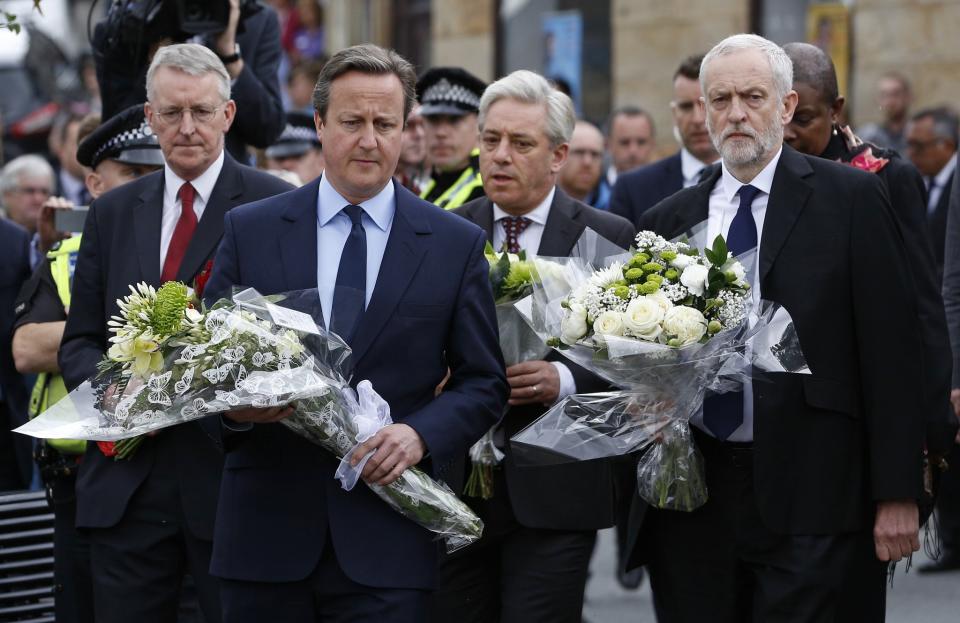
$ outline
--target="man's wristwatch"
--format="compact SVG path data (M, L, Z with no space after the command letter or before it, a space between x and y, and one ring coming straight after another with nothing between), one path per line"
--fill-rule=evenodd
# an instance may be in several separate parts
M234 47L234 51L233 54L226 56L222 56L219 51L215 51L218 58L226 65L234 63L241 59L240 48L239 44L237 42Z

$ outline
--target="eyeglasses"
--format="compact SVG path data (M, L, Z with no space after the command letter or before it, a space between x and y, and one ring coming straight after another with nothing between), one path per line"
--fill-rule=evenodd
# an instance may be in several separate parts
M941 141L939 138L935 138L926 141L916 140L906 140L906 149L910 151L919 152L925 151L928 148Z
M185 113L189 113L192 119L195 123L204 124L209 123L214 117L216 113L224 104L221 104L214 107L202 106L194 107L186 109L176 108L171 108L152 112L163 124L168 126L177 125L181 123Z
M603 153L599 151L586 149L576 148L578 149L571 149L569 153L570 157L577 158L586 159L584 158L602 159Z
M43 187L19 187L14 190L19 194L24 195L30 195L37 194L41 195L45 197L49 197L52 193L50 189Z

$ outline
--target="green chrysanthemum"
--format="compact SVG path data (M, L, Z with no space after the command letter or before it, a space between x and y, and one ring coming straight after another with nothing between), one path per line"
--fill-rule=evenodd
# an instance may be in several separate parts
M151 327L156 335L168 336L174 334L180 329L189 300L187 287L183 283L177 282L166 282L157 292L157 298L150 314Z
M535 274L532 262L527 261L513 262L503 284L505 288L510 289L521 288L527 285L533 284L535 280Z

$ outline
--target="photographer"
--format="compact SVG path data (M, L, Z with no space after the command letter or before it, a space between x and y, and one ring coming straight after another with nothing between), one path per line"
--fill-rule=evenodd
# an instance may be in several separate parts
M231 80L231 96L237 105L236 119L226 137L225 147L233 157L243 163L251 162L246 146L266 148L280 135L285 122L278 78L278 67L282 54L278 21L275 11L252 0L219 0L211 3L194 0L156 0L134 3L129 0L115 0L106 18L96 26L93 43L104 109L102 118L107 119L121 110L144 99L146 70L153 55L160 46L188 41L204 44L217 54L225 65Z

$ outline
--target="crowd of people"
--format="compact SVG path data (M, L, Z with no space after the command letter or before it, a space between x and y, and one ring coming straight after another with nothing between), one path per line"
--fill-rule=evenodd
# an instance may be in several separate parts
M359 446L373 453L361 471L365 483L386 486L415 464L449 485L485 523L481 540L454 553L442 553L430 533L391 510L364 486L345 492L333 478L338 461L279 425L291 407L235 409L162 430L124 460L102 443L0 434L0 491L45 487L55 515L56 621L446 621L579 623L597 530L617 527L617 579L628 589L650 579L658 621L883 621L889 568L918 550L921 526L937 521L943 553L920 571L960 569L960 435L960 184L957 113L945 106L912 111L909 81L887 73L877 85L884 122L851 130L831 58L815 46L737 34L677 63L669 105L679 151L666 157L650 113L636 105L617 107L602 124L576 118L570 98L534 71L518 70L489 84L461 67L431 67L419 75L396 51L360 44L326 57L321 2L277 2L247 16L234 0L225 30L185 42L163 41L150 52L149 65L106 85L111 67L97 66L100 89L56 120L46 146L10 159L0 173L0 428L7 431L38 415L94 375L109 343L108 321L133 283L203 282L209 294L247 285L265 294L316 288L324 324L350 344L352 379L369 380L389 404L394 421ZM699 225L755 260L754 291L790 311L811 375L764 375L735 392L708 396L691 426L706 469L709 501L692 512L656 509L636 492L636 457L533 467L518 461L508 440L566 396L616 389L560 354L504 366L484 247L551 257L569 257L586 228L627 250L642 229L675 239ZM488 497L463 494L470 446L490 429L502 456Z

